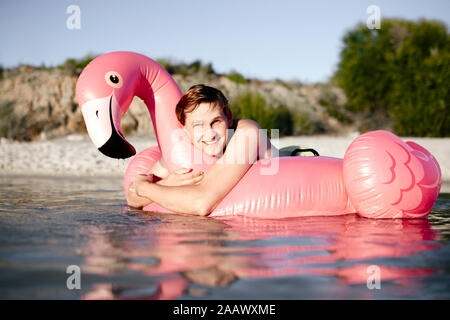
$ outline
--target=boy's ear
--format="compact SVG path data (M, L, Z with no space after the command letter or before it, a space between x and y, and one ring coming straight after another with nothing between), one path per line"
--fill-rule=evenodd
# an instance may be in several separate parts
M232 127L233 123L233 117L231 109L227 108L226 112L226 116L228 120L228 127Z

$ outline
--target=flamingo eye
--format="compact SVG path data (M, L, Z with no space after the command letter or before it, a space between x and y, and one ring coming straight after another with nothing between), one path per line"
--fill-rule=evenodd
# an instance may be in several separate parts
M122 79L119 73L118 73L114 71L110 71L105 74L105 81L112 87L116 88L120 88L122 85Z
M117 84L119 83L119 78L115 75L110 75L110 78L109 78L112 83Z

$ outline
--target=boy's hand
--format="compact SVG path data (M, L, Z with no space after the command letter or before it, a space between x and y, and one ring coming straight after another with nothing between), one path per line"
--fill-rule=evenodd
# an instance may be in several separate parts
M147 183L153 183L154 179L154 175L152 174L137 174L135 178L134 183L131 184L129 188L129 191L134 192L137 196L141 196L139 192L143 185Z
M173 186L192 185L196 185L200 183L204 175L202 171L195 172L191 169L186 168L182 168L169 174L169 175L158 182L158 184L166 186Z

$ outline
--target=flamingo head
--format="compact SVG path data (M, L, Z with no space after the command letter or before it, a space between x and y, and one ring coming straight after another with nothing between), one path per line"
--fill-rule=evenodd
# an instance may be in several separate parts
M128 109L135 94L140 73L130 57L130 54L125 52L114 52L102 55L93 60L82 72L77 82L76 89L76 94L90 138L96 147L105 155L114 158L123 159L133 156L136 152L133 146L125 140L120 128L120 120L123 115Z

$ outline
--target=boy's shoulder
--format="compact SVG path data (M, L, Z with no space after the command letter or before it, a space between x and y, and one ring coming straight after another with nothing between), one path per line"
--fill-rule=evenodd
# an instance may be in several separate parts
M237 123L236 130L241 129L261 129L258 123L255 121L251 119L238 119Z

